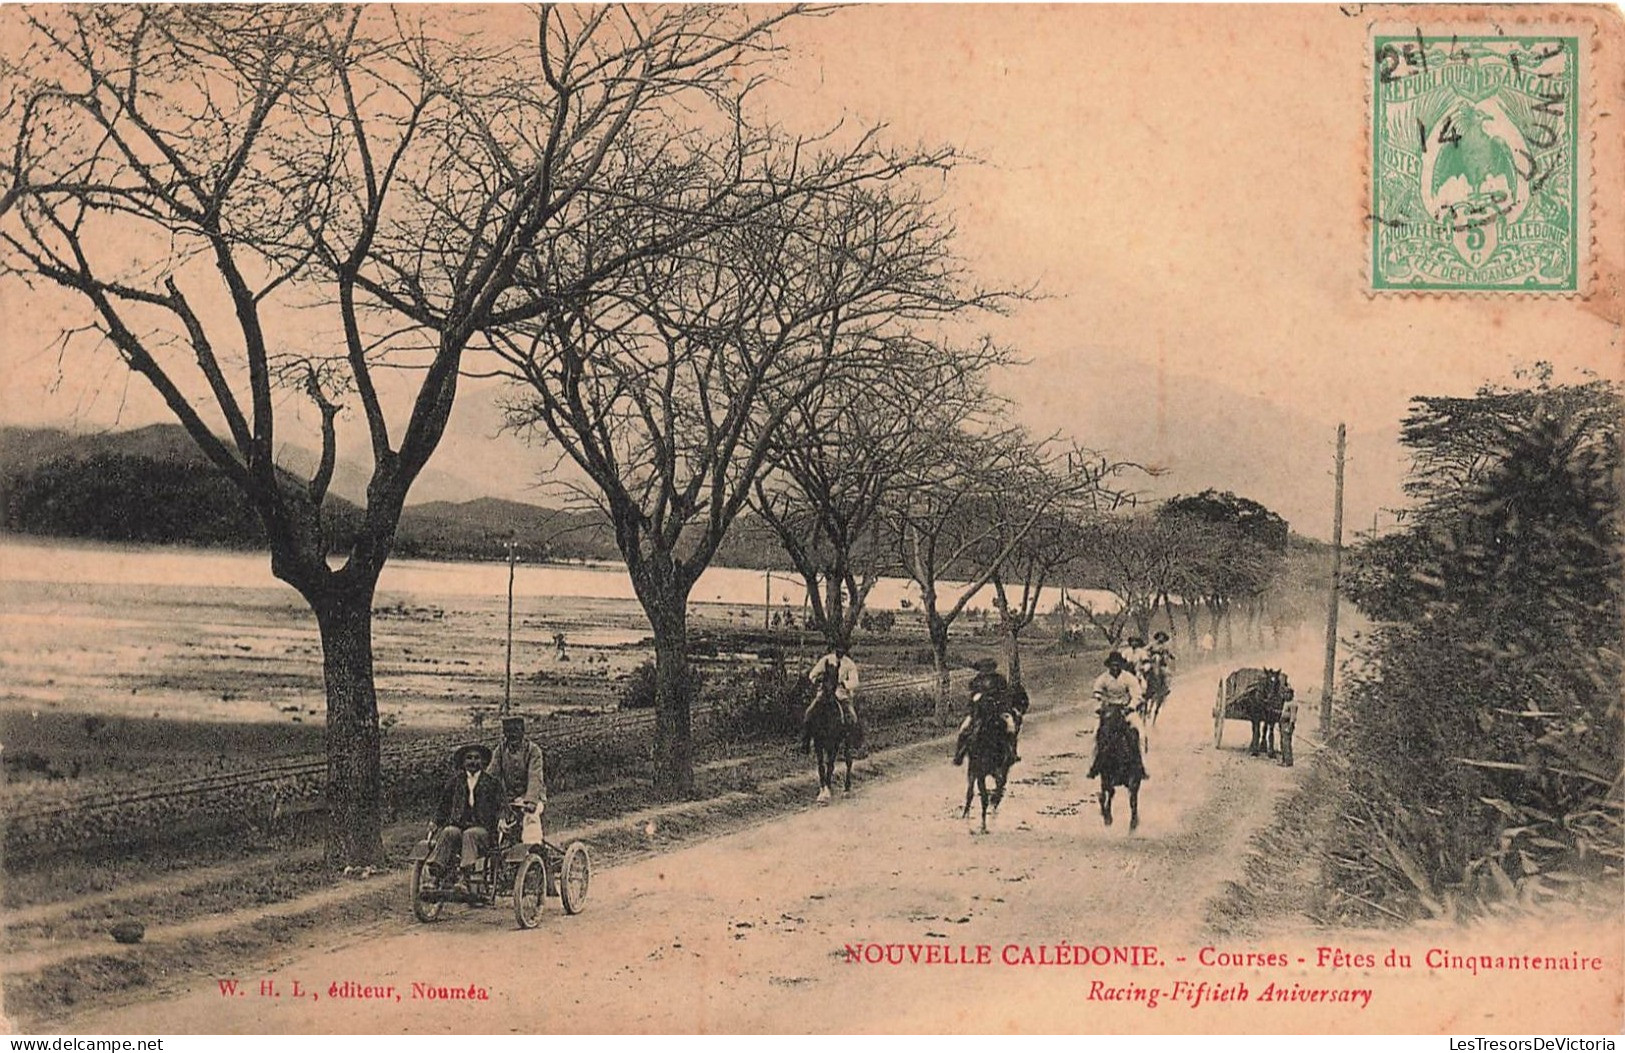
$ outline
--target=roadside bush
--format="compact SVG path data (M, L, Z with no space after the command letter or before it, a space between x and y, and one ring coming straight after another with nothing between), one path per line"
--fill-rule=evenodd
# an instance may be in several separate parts
M896 625L896 613L888 610L878 610L876 611L865 611L860 617L860 626L866 632L882 635L890 633Z
M1357 564L1355 599L1371 612L1389 619L1358 649L1337 736L1347 755L1347 799L1327 861L1346 913L1448 916L1494 908L1509 901L1540 902L1590 878L1619 880L1625 847L1620 777L1622 750L1617 396L1610 388L1587 384L1577 405L1576 389L1543 390L1508 407L1504 393L1434 411L1411 444L1432 451L1438 466L1440 449L1470 415L1474 450L1487 453L1469 475L1418 487L1433 509L1404 541L1373 546Z
M635 668L623 683L619 705L620 709L653 709L656 697L656 664L654 659L648 659ZM691 665L686 670L687 676L686 691L690 699L698 699L704 685L705 675Z
M789 671L781 663L756 669L743 676L732 678L715 693L718 706L716 730L719 736L730 741L771 738L786 738L799 733L802 714L809 699L806 678Z

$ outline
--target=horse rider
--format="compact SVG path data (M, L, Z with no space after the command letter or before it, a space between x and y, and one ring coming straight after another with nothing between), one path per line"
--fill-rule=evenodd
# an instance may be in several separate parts
M1129 671L1139 677L1142 683L1142 688L1146 685L1144 672L1148 659L1148 650L1144 638L1139 636L1133 636L1128 639L1126 646L1121 652L1128 664Z
M813 696L803 715L800 749L805 752L811 748L811 718L818 701L822 682L827 676L833 680L833 696L840 709L842 722L849 726L856 725L855 695L859 685L859 674L857 665L847 652L846 645L838 643L814 663L809 672L808 679L814 686Z
M1098 706L1099 720L1096 737L1093 762L1086 778L1095 778L1099 773L1102 737L1099 730L1106 720L1108 707L1119 707L1136 742L1136 754L1139 759L1141 780L1149 778L1144 769L1143 757L1145 738L1143 717L1138 710L1143 696L1139 679L1129 669L1126 658L1114 650L1105 657L1106 671L1095 678L1091 687L1091 696Z
M1165 679L1169 678L1176 658L1170 646L1170 637L1168 633L1163 631L1158 631L1153 636L1153 640L1148 649L1148 655L1157 665L1164 674Z
M973 727L978 714L998 715L1011 737L1013 757L1012 764L1020 760L1019 753L1015 748L1028 703L1026 692L1020 688L1012 688L1004 676L997 671L997 661L991 658L982 658L972 664L975 674L970 682L971 710L960 726L953 763L957 766L962 764L969 750Z
M521 840L527 844L539 844L542 840L541 822L546 802L543 753L539 745L527 739L525 719L517 714L502 717L502 742L495 751L486 771L497 777L503 787L504 799L519 802L522 812Z
M502 797L501 781L485 771L492 758L492 749L481 744L468 744L458 748L452 757L459 770L451 775L441 792L436 819L437 832L431 860L442 876L451 872L454 854L460 846L460 865L456 882L460 891L466 891L467 881L490 843L491 834L496 828Z

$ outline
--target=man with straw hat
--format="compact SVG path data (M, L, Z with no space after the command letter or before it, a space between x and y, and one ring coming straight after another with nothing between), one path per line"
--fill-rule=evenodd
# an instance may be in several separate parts
M453 855L460 845L460 864L458 884L463 885L490 843L491 831L495 830L502 799L500 780L485 771L492 758L492 750L480 743L460 745L453 753L453 761L458 770L449 778L441 794L436 820L438 831L431 860L442 876L450 874Z

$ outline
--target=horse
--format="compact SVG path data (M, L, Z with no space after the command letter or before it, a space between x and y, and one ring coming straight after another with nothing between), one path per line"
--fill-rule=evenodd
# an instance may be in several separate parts
M1003 712L998 706L978 704L973 718L967 757L967 786L961 819L968 818L973 799L979 792L981 803L981 833L987 833L987 817L990 809L996 813L1001 802L1011 767L1016 757L1014 736L1006 725ZM991 792L986 784L990 776L995 782Z
M1138 796L1144 770L1136 732L1129 722L1127 709L1123 706L1107 705L1101 709L1097 735L1095 772L1101 780L1099 796L1101 813L1105 826L1113 825L1112 805L1115 789L1120 786L1128 789L1131 812L1130 830L1138 829Z
M848 724L843 719L840 705L834 694L839 671L830 663L818 684L809 720L809 729L816 758L820 790L817 800L824 803L831 799L837 759L845 759L843 792L850 792L852 761L852 750L861 740L861 725Z
M1247 715L1253 729L1249 752L1250 757L1264 753L1271 758L1277 758L1276 734L1284 709L1294 698L1294 692L1283 670L1263 668L1238 670L1230 675L1226 690L1240 686L1239 691L1229 695L1234 705Z
M1156 663L1152 663L1145 669L1143 678L1145 686L1143 707L1147 723L1154 726L1161 709L1170 694L1170 683L1166 670Z

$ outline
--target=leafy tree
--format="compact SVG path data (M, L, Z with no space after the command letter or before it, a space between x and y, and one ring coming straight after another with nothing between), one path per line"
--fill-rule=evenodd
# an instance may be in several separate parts
M1343 835L1329 859L1339 886L1356 905L1382 899L1394 908L1443 915L1516 896L1529 900L1559 894L1578 876L1620 876L1622 843L1619 496L1619 394L1605 383L1552 387L1516 393L1487 389L1482 400L1423 400L1429 426L1406 431L1417 461L1422 512L1407 532L1375 542L1362 554L1355 600L1386 621L1364 648L1339 734L1349 754L1350 795Z

